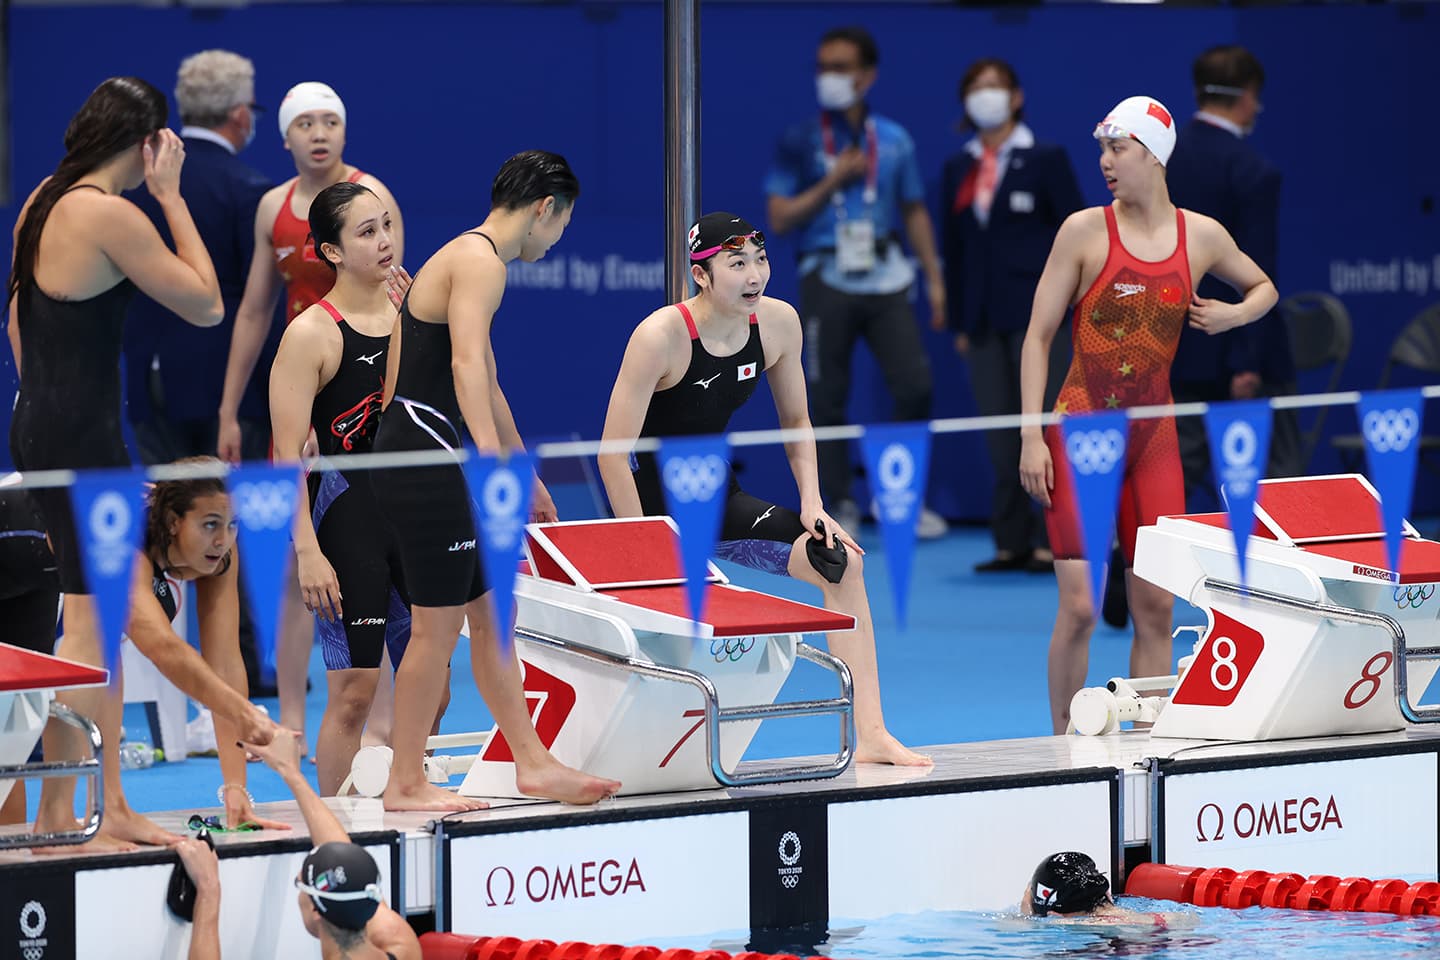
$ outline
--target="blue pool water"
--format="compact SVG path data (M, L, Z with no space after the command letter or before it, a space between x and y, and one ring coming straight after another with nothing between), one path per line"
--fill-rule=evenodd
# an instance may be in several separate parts
M748 944L722 935L663 943L696 950L714 947L737 952L746 948L860 960L945 960L949 958L996 958L1113 957L1202 958L1206 960L1254 960L1308 956L1359 958L1434 958L1440 950L1440 917L1402 917L1385 914L1311 912L1254 908L1241 911L1191 907L1125 896L1120 905L1139 911L1162 912L1179 917L1171 929L1083 924L1017 916L963 912L935 912L901 915L863 923L834 920L826 943L778 940Z

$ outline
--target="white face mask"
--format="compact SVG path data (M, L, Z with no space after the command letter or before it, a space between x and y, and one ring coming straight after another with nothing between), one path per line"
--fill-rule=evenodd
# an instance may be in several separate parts
M827 110L845 110L855 104L857 97L853 78L850 74L834 72L819 73L816 78L817 98L820 106Z
M247 113L249 114L250 120L244 141L244 143L240 149L242 150L250 146L253 142L256 136L256 119L254 109L247 107Z
M980 130L987 130L1002 126L1011 119L1011 91L997 88L984 88L972 92L964 98L964 108L967 115Z

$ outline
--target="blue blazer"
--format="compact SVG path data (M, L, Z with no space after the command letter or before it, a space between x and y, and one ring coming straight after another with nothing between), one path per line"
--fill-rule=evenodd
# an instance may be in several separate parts
M973 211L973 179L979 161L967 151L954 155L945 164L942 180L941 230L947 289L948 325L953 331L974 336L992 332L1021 332L1028 326L1034 293L1058 228L1067 216L1084 206L1077 180L1063 147L1040 143L1013 149L996 191L987 225L982 225Z
M1166 171L1171 199L1178 206L1215 218L1230 232L1241 249L1274 281L1276 276L1281 174L1242 138L1203 120L1193 119L1177 133L1177 142ZM1185 327L1172 370L1172 381L1197 383L1227 381L1235 372L1257 371L1268 384L1294 381L1295 371L1287 331L1277 312L1272 312L1254 324L1213 336ZM1198 286L1197 296L1237 303L1241 296L1226 284L1210 276Z
M241 299L254 248L255 215L260 198L273 185L270 180L213 141L185 138L186 155L179 188L214 265L226 311L223 323L211 328L195 328L143 294L134 297L125 324L125 357L128 416L132 422L147 422L154 417L148 386L148 370L157 357L168 420L205 420L217 415L235 314ZM240 407L240 417L268 420L268 372L278 338L277 328L266 345ZM143 185L128 196L150 217L171 249L174 241L158 205Z

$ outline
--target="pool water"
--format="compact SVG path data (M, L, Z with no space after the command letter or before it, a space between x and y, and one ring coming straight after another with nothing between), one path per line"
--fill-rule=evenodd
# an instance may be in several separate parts
M901 915L863 923L832 922L830 934L820 943L779 939L743 942L718 936L664 944L698 949L716 947L736 952L747 949L869 960L874 957L889 960L962 958L1141 957L1222 960L1264 960L1304 955L1355 958L1434 958L1440 955L1440 917L1379 914L1314 912L1253 908L1242 910L1191 907L1133 897L1122 897L1119 904L1133 910L1180 916L1172 929L1067 923L1019 916L961 912L935 912Z

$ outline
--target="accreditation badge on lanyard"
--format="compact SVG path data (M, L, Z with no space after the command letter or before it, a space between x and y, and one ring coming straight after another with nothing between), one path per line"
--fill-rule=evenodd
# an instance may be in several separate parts
M836 217L836 255L838 268L845 273L865 273L874 269L877 261L877 239L873 216L878 196L878 139L874 117L867 117L864 128L866 159L866 171L863 198L867 215L851 220L847 215L842 189L831 194ZM824 163L828 174L837 162L837 153L830 114L821 113L821 126Z

